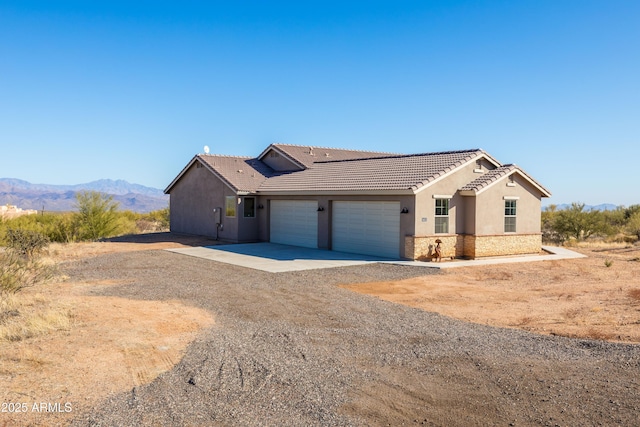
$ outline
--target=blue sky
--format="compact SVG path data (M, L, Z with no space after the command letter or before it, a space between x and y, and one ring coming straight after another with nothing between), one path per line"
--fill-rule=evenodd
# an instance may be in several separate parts
M503 163L516 163L554 193L544 204L567 202L637 204L640 200L640 2L611 0L457 1L177 1L0 1L0 177L20 178L34 183L77 184L104 178L120 179L164 189L194 155L208 145L213 153L256 156L271 142L411 153L482 148Z

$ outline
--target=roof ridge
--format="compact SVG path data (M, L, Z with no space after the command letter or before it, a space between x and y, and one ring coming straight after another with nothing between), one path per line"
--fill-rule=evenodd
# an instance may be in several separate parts
M198 157L215 157L230 158L247 160L251 160L253 159L257 160L257 158L248 156L225 155L223 154L197 154Z
M480 149L468 149L466 150L458 150L435 152L420 153L406 154L391 154L388 156L376 157L372 157L352 159L332 160L322 160L313 162L317 164L322 163L330 163L347 162L367 160L377 160L395 158L405 158L426 156L455 154L470 153L485 152Z
M278 143L273 143L272 146L282 146L289 147L306 148L319 149L336 150L356 152L373 153L377 153L388 154L393 155L398 153L383 151L364 150L347 148L329 147L309 145L296 144Z

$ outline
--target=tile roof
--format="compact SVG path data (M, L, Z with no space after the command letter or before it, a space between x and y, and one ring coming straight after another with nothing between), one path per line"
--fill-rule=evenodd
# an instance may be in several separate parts
M386 157L392 155L397 155L397 153L390 153L367 151L353 150L333 148L307 146L283 144L276 143L269 146L263 154L267 152L270 148L274 147L295 160L306 168L312 167L314 163L327 161L340 160L348 160L379 157Z
M208 166L223 180L236 191L249 192L255 192L266 179L274 174L274 171L264 163L254 158L200 154L195 157Z
M314 163L312 168L301 171L289 173L285 173L271 177L261 184L257 192L335 191L378 190L415 190L423 186L472 159L484 154L481 149L459 151L378 157L354 160L326 161Z
M476 179L462 187L460 190L463 191L473 191L477 192L488 186L502 177L517 169L516 165L504 165L495 169L486 172Z
M533 186L537 187L544 196L548 197L552 195L546 188L541 185L519 167L513 164L507 164L492 170L490 170L471 182L462 187L459 191L478 193L506 176L510 175L514 172L516 172L530 182Z
M516 165L502 165L481 149L402 155L384 153L279 144L272 144L257 158L201 154L195 156L191 161L166 189L164 193L169 193L171 189L187 170L198 160L202 163L235 191L240 192L260 194L276 193L378 191L403 192L415 191L468 162L481 156L493 163L497 168L488 171L459 190L469 193L477 193L506 176L516 171L540 190L543 195L549 196L551 194ZM259 159L272 148L276 149L307 167L303 170L290 172L281 172L275 171Z

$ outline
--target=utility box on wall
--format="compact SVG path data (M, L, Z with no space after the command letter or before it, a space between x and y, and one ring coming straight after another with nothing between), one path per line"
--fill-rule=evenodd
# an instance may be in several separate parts
M214 208L213 211L214 221L216 225L220 225L221 223L221 214L222 208Z

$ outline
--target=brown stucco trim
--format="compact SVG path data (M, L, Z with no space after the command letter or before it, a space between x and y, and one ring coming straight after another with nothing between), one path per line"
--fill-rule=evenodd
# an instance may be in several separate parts
M488 189L500 182L504 181L514 174L518 174L540 192L542 197L550 197L551 195L550 191L549 191L536 181L520 168L514 165L516 169L511 172L500 177L483 187L477 191L470 190L464 191L460 191L461 195L468 196L475 196L480 194L484 192Z
M412 195L414 194L412 190L406 189L408 190L347 190L337 191L333 190L321 191L265 191L267 192L260 191L256 192L256 195L263 196L331 196L358 195L356 196L364 195L368 196L387 195Z
M197 162L201 164L209 171L213 174L219 179L227 186L233 191L237 193L238 189L236 188L209 165L199 159L199 155L195 155L192 159L174 179L164 191L164 194L170 194L171 190L189 169L192 166Z
M482 150L478 150L464 162L459 162L446 170L442 171L439 175L432 177L425 181L418 183L412 187L415 194L417 194L437 183L445 179L471 163L483 158L484 158L497 167L501 165L499 162Z
M257 158L258 160L263 161L264 156L265 156L272 150L276 151L277 153L286 158L295 165L299 166L300 170L308 169L307 167L284 151L280 149L274 144L270 144Z

